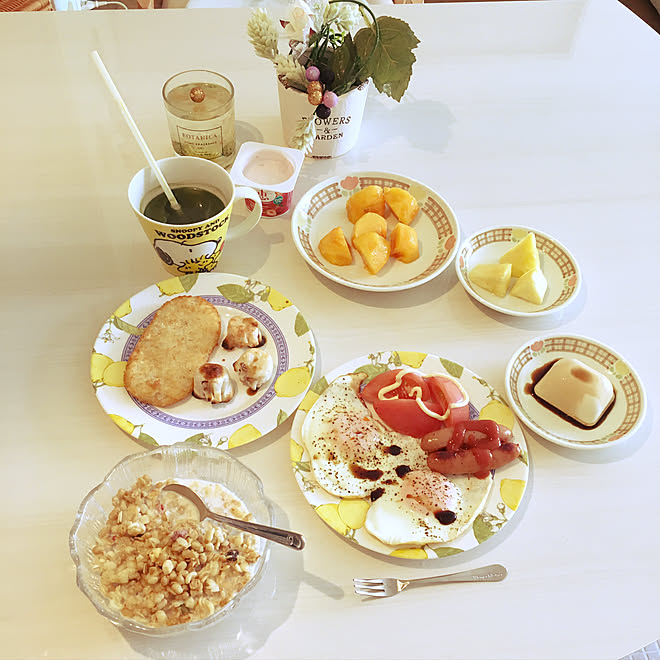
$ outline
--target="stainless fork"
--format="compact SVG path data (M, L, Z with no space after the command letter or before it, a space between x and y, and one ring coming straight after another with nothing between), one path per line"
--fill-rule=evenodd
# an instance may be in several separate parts
M417 586L431 584L458 582L494 582L503 580L507 575L507 571L504 566L497 564L440 576L403 580L392 578L381 578L369 579L353 578L355 594L374 597L387 597L398 593L409 586Z

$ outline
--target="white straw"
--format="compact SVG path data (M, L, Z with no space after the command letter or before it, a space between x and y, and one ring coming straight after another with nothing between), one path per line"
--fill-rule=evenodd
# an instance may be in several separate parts
M168 199L172 208L177 211L181 211L181 207L174 195L148 146L145 141L112 79L110 75L96 50L91 52L91 56L110 92L117 103L125 119L135 138L143 152Z

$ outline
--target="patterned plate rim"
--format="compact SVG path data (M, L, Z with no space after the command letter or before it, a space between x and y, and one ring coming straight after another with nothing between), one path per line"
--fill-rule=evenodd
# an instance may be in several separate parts
M376 171L360 171L349 174L336 175L316 184L305 193L296 206L292 215L291 227L294 244L305 261L318 272L334 282L356 289L375 292L404 290L424 284L441 274L451 264L457 253L460 239L460 229L454 212L446 200L428 185L409 177L392 172ZM357 183L353 187L370 185L395 186L395 184L407 190L412 186L422 188L426 195L425 200L420 206L435 228L439 239L444 239L444 244L438 239L438 249L432 264L423 271L402 282L394 284L367 284L349 279L329 270L315 254L310 242L309 234L303 227L304 221L311 212L316 212L329 203L343 197L340 184L350 179L356 179ZM449 225L450 232L442 233L443 222ZM308 213L305 208L308 203L310 208Z
M646 394L641 380L632 365L615 350L597 340L581 335L560 334L539 336L527 341L514 352L507 365L505 373L505 387L510 405L526 426L545 439L558 445L575 449L591 450L611 446L629 438L641 425L646 413ZM616 428L607 427L581 431L557 417L557 428L571 429L574 434L584 435L585 440L574 440L558 431L549 430L540 426L525 408L522 397L531 397L520 390L525 386L520 380L523 369L532 363L539 364L538 356L544 353L548 355L567 356L581 356L589 359L590 364L609 377L616 389L615 412L617 404L622 398L626 405L625 413L622 420ZM605 435L600 434L607 428Z
M467 368L452 361L433 354L398 350L381 351L349 360L320 378L311 388L295 414L291 431L290 456L294 478L307 502L330 528L355 545L380 554L409 559L436 559L460 553L479 546L501 530L515 516L526 490L529 476L528 448L521 426L507 402L483 379ZM515 441L521 446L521 458L495 472L493 485L483 510L477 517L471 528L466 529L459 537L450 543L428 544L420 548L385 546L360 527L341 530L334 527L331 521L319 512L318 507L326 504L337 509L341 498L333 496L322 489L315 480L306 460L308 456L300 437L300 429L307 413L316 400L332 380L343 374L371 369L371 376L381 370L384 364L389 368L396 368L405 363L423 373L444 372L459 378L470 395L471 403L480 401L479 410L484 410L486 405L503 406L512 423ZM501 493L510 486L520 489L517 500L513 501Z
M99 404L117 426L141 443L155 446L172 444L183 441L228 449L256 440L277 427L294 412L311 384L315 363L315 340L305 318L293 302L269 285L254 279L228 273L201 273L172 277L153 284L135 293L117 308L103 324L94 342L90 362L90 376ZM178 415L174 409L162 409L138 402L123 388L123 368L137 342L138 336L164 302L180 295L199 295L219 307L241 311L255 317L271 338L276 364L276 371L270 385L242 408L224 409L218 404L217 415L209 414L209 404L199 401L200 415L191 414L189 407L186 414ZM293 380L296 386L289 390Z
M578 262L567 248L559 241L541 230L517 225L504 225L478 231L464 240L459 249L455 263L456 272L460 282L468 294L480 303L496 311L509 315L521 317L538 317L554 313L572 302L578 294L582 284L582 277ZM469 258L477 249L489 244L501 242L510 242L514 232L534 232L539 250L549 257L558 266L563 276L563 284L561 294L549 305L528 311L512 309L482 297L473 287L469 281L468 270Z

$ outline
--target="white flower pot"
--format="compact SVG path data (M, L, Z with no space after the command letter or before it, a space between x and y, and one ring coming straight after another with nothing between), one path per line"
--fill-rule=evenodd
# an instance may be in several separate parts
M346 153L356 144L359 134L369 85L368 81L340 96L337 105L331 109L331 115L326 119L314 118L316 129L316 136L312 150L307 155L316 158L327 158L340 156ZM315 107L309 103L306 93L292 87L286 87L282 80L278 78L278 88L281 118L285 143L292 147L291 140L300 119L307 119L314 114Z

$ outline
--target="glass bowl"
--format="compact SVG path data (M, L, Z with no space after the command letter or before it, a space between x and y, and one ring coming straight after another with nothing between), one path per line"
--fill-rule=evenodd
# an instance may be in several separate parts
M253 588L260 578L268 559L270 542L255 536L260 557L252 568L252 577L227 605L203 619L176 625L156 627L123 616L117 606L101 592L100 574L94 568L96 562L92 549L113 507L112 500L120 488L131 488L141 475L149 475L154 483L168 479L196 479L221 484L235 494L244 504L257 523L273 525L273 505L264 493L262 482L256 474L228 453L220 449L183 442L128 456L114 467L102 482L85 497L81 504L69 537L70 553L76 566L77 584L100 613L120 628L145 635L163 637L206 628L218 622L233 610L241 598Z

